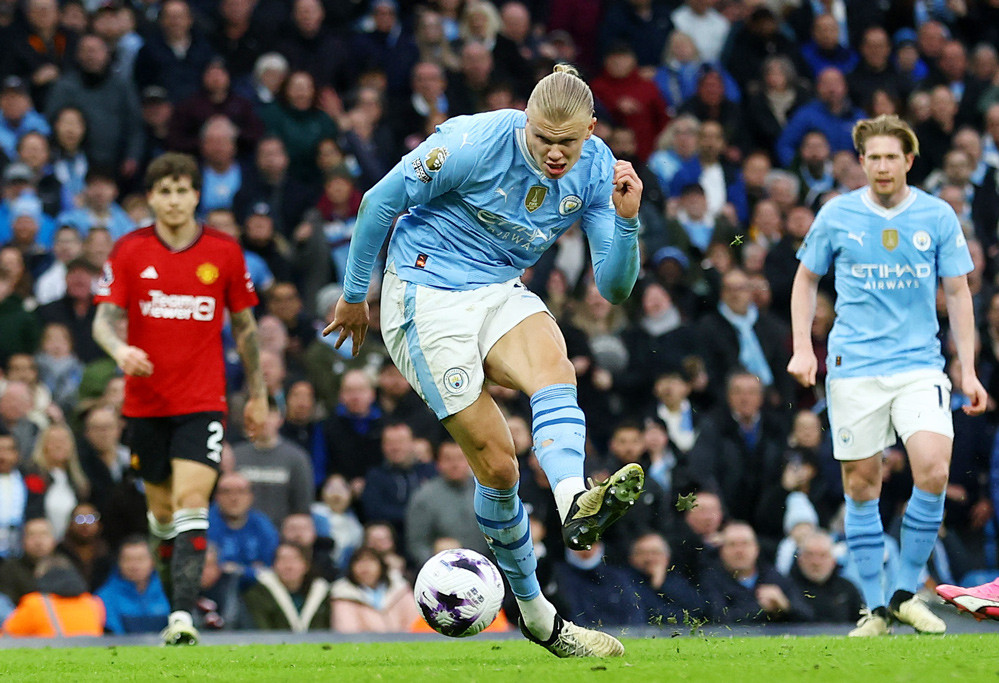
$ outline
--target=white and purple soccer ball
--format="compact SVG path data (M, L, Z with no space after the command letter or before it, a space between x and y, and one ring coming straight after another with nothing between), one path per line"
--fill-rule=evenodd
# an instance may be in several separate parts
M501 607L505 591L500 573L491 561L477 552L466 549L454 549L440 552L427 561L418 574L414 587L415 601L424 619L436 631L448 637L467 637L477 634L490 625L496 617Z

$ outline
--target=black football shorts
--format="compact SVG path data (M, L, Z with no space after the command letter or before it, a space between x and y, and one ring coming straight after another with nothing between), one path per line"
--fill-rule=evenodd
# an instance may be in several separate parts
M138 470L143 480L157 485L168 479L172 473L171 460L176 459L188 460L204 464L218 471L221 463L222 446L225 432L225 415L221 412L199 412L190 414L162 417L126 417L126 428L125 443L131 450L133 467Z

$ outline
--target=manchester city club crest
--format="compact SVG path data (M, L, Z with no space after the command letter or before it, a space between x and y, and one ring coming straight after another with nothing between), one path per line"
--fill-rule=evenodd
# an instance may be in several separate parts
M444 373L444 385L448 392L455 395L463 393L468 387L469 381L469 377L466 371L460 368L455 367L448 370Z
M913 236L913 245L920 251L925 251L929 249L931 245L931 238L928 232L924 230L918 230Z
M882 231L882 244L888 251L892 251L898 247L899 242L898 231L894 229L886 229Z
M527 211L533 213L542 205L547 195L548 190L545 186L535 185L529 189L524 202L525 207Z
M853 444L854 438L852 431L845 427L839 429L837 433L837 438L840 443L844 446L849 446Z
M582 199L576 195L570 195L563 198L559 204L558 210L561 215L567 215L578 211L582 206Z

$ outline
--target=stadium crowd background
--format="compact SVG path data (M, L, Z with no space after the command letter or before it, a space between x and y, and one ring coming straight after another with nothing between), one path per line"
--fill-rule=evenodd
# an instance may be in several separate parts
M849 138L857 118L895 112L912 122L922 147L909 181L950 202L962 222L976 267L969 277L980 332L979 375L992 396L999 396L999 183L999 2L995 0L671 0L516 0L494 4L480 0L131 0L0 0L0 367L0 617L33 592L100 595L111 633L157 630L169 611L147 546L144 501L122 440L122 376L90 337L93 285L116 238L151 219L141 184L146 164L167 149L193 153L203 166L202 219L241 241L258 293L262 364L273 405L266 430L254 444L243 440L234 408L212 515L198 627L407 631L417 619L407 580L436 549L461 546L488 552L472 514L470 472L460 451L388 359L378 336L378 287L371 290L372 328L358 358L317 335L332 313L361 194L439 124L451 116L523 105L534 83L558 60L578 64L597 97L598 134L643 177L643 274L628 305L612 307L593 286L584 235L574 228L523 278L556 315L567 341L588 423L587 471L597 478L622 462L639 461L648 470L648 489L637 506L591 552L565 553L548 484L532 455L527 399L494 385L488 388L506 411L521 463L521 494L530 511L544 589L577 622L627 625L691 619L743 623L776 620L853 621L861 605L840 537L842 490L823 411L824 341L834 320L832 282L824 282L812 335L821 363L818 387L804 391L788 377L790 293L798 247L823 201L866 184ZM999 456L994 405L986 418L968 419L954 386L955 447L945 522L927 569L928 585L997 571ZM901 446L888 450L881 514L894 536L912 483ZM240 365L229 340L231 405L241 405ZM940 334L949 358L947 320Z

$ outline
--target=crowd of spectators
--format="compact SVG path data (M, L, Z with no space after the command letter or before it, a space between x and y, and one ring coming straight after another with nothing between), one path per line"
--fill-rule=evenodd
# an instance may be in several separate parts
M122 439L122 375L91 338L93 285L116 238L152 220L141 185L145 166L167 149L195 154L205 177L198 217L241 242L258 293L261 360L272 407L260 439L245 441L234 408L214 500L198 618L200 628L407 630L417 619L408 582L428 556L449 546L488 550L473 518L471 473L461 452L388 358L378 332L378 283L369 296L373 324L358 356L317 333L332 317L361 196L403 155L449 117L524 104L533 84L559 60L577 64L596 95L597 134L643 177L643 273L628 304L611 306L593 286L585 235L572 229L523 278L556 315L577 373L580 403L588 418L587 474L598 477L625 462L641 462L650 476L640 503L589 552L566 552L547 480L532 454L527 399L494 385L487 388L506 415L516 445L543 586L574 621L609 624L854 620L861 606L840 533L842 490L826 427L824 392L825 341L835 317L832 282L823 281L812 333L820 364L817 387L803 390L789 378L789 299L798 248L823 202L866 183L851 145L850 128L861 117L896 112L914 125L922 148L909 181L949 202L961 220L976 267L969 277L980 334L978 373L994 398L999 390L999 1L863 3L850 0L213 0L0 0L0 613L10 634L56 634L40 620L45 595L73 615L71 633L147 631L164 626L169 606L147 544L143 495ZM956 584L974 570L997 571L997 413L969 420L954 379L955 448L944 523L925 580ZM894 534L912 484L902 445L887 450L882 516ZM231 338L227 343L231 405L240 407L243 378ZM946 319L940 320L945 356L952 357Z

